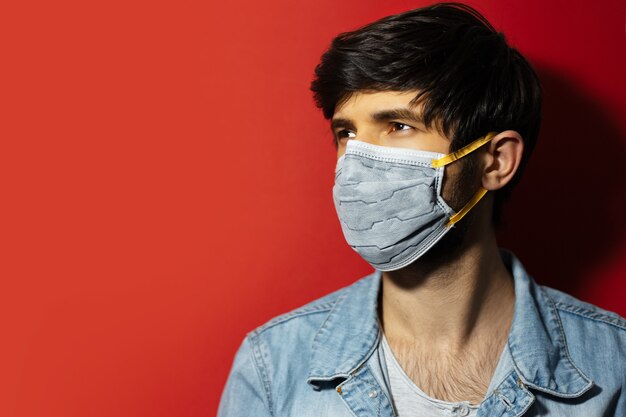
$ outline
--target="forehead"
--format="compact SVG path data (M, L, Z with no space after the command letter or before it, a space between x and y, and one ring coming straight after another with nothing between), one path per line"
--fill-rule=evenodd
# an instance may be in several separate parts
M352 93L347 100L340 103L336 108L333 118L351 119L371 114L384 109L408 108L419 113L419 105L411 105L411 101L415 98L419 91L413 90L411 91L360 91Z

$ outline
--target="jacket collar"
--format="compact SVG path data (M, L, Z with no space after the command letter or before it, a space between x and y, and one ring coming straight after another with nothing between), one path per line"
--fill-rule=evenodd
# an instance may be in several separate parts
M574 363L569 353L560 316L552 300L542 287L538 286L527 273L519 260L510 252L502 250L500 255L514 278L516 297L513 322L508 341L509 350L519 377L525 385L558 396L567 398L579 396L592 387L593 383Z
M501 256L514 278L516 297L513 322L508 340L508 346L515 369L521 380L527 386L562 397L577 397L593 386L592 382L573 362L569 354L560 318L553 301L533 280L526 272L520 261L510 252L502 249ZM358 370L378 347L380 329L377 314L377 302L380 289L382 273L377 271L344 289L340 295L313 340L308 382L313 386L339 378L345 379Z
M312 348L312 356L308 381L311 385L323 381L328 381L338 378L346 378L358 369L377 348L380 330L377 315L377 299L380 288L382 273L378 271L358 281L344 290L338 298L324 322L314 337Z

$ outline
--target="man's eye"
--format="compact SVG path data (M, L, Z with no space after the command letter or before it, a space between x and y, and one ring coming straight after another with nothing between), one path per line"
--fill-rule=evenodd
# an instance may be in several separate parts
M401 131L413 129L413 127L409 125L399 122L392 122L390 123L392 131Z
M337 132L336 135L338 139L349 138L354 138L356 137L356 133L349 130L344 129Z

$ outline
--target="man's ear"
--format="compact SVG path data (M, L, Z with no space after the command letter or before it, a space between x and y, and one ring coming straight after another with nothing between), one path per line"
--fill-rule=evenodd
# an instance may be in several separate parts
M512 180L521 162L524 146L523 140L521 136L518 132L512 130L508 130L500 133L493 138L485 147L485 152L482 153L483 159L483 167L482 186L489 191L494 191L502 188Z

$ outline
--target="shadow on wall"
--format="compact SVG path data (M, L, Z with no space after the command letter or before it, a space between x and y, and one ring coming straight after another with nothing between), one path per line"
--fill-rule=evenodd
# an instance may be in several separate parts
M502 225L498 233L500 245L513 250L539 282L583 297L582 290L593 282L582 282L591 279L590 272L620 255L617 250L624 247L626 236L624 216L626 212L626 138L603 104L584 92L572 82L568 82L562 75L545 68L537 67L544 90L543 122L538 142L521 181L513 193L510 201L505 205Z

